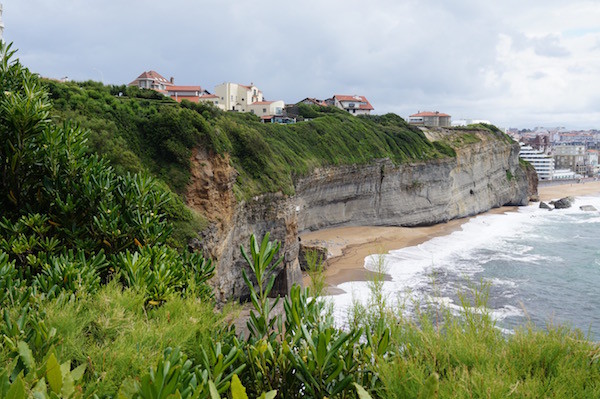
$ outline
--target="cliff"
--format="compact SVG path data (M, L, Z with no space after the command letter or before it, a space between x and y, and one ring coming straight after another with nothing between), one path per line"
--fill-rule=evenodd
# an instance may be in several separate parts
M240 272L246 266L240 254L239 245L248 245L251 233L261 235L270 230L272 239L281 240L284 260L278 273L276 292L285 294L293 283L302 280L298 259L298 233L304 230L346 225L383 225L412 226L438 223L483 212L504 205L526 205L533 194L529 181L536 180L535 174L528 176L527 168L519 163L519 144L509 142L502 136L486 130L468 132L469 142L461 142L464 132L453 130L438 129L425 132L430 140L444 140L453 144L457 156L412 163L395 164L388 159L380 159L364 165L333 166L317 168L307 175L294 181L295 195L271 194L260 195L245 201L236 201L233 192L237 174L226 157L199 151L194 154L192 177L186 196L189 205L207 215L212 226L203 232L202 242L194 243L217 261L217 274L213 281L219 299L247 296Z

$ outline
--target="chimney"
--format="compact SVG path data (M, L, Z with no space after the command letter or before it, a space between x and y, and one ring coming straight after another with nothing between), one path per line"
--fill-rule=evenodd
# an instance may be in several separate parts
M174 77L170 77L170 83L173 84L174 84Z

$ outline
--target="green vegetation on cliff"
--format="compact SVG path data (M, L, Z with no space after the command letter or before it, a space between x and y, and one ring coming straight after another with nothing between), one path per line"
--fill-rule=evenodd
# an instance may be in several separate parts
M104 86L95 82L65 83L47 81L54 105L53 117L58 121L71 120L90 130L90 150L107 157L118 170L134 172L145 170L163 179L177 192L183 193L189 178L191 148L200 146L219 154L228 153L239 175L236 190L241 197L246 198L260 193L281 191L287 194L293 194L293 178L307 173L318 166L367 163L375 159L388 158L397 163L454 156L454 150L443 142L430 143L421 131L394 114L355 117L334 107L300 106L300 113L309 120L291 125L263 124L258 117L250 114L225 113L207 104L177 103L153 93L123 86Z

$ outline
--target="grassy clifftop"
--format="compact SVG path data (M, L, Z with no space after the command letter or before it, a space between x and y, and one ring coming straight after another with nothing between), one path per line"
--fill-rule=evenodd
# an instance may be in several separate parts
M202 146L221 154L228 153L239 175L236 187L238 195L243 198L267 192L281 191L287 194L293 194L293 176L306 174L315 167L327 165L363 164L379 158L388 158L397 163L441 158L455 155L450 143L430 142L419 129L409 125L397 115L369 116L354 117L336 108L301 106L300 113L309 120L291 125L263 124L256 116L249 114L225 113L209 105L186 103L180 105L156 93L123 86L104 86L96 82L62 83L47 81L54 104L54 117L58 120L75 120L90 131L90 149L107 157L119 170L135 172L146 170L162 178L177 192L183 192L189 177L189 160L193 146Z

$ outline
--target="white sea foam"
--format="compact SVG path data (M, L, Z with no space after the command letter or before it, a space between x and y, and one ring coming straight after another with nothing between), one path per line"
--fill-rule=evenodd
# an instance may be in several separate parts
M504 305L503 307L496 309L492 309L491 314L492 318L497 321L501 321L509 317L520 317L524 316L524 311L516 306L510 305Z
M516 287L517 283L517 282L509 280L497 278L494 278L489 280L492 285L497 286L503 286Z
M383 259L387 272L392 279L383 283L383 290L389 301L404 300L409 296L417 301L432 300L427 291L431 289L432 280L439 284L433 275L451 275L468 279L484 269L487 259L481 259L481 251L490 252L488 257L509 262L516 261L535 264L550 261L561 261L558 257L533 253L533 247L520 244L518 240L525 237L534 237L546 241L547 237L535 233L538 226L550 220L576 220L583 223L598 223L600 217L596 216L581 219L580 205L592 205L600 210L600 197L576 198L572 208L550 211L539 209L538 204L519 208L518 212L481 215L462 225L461 229L443 237L437 237L419 245L391 251L387 254L370 256L365 259L365 269L378 270L378 263ZM340 325L344 325L354 300L367 306L370 293L367 282L352 282L338 285L345 293L333 297L335 319ZM523 310L511 305L505 305L497 309L490 309L495 320L502 320L508 317L523 316ZM515 296L511 289L521 282L496 278L490 280L493 286L501 285L510 289L500 291L505 298ZM461 309L451 298L439 295L435 301L456 312ZM455 285L450 281L441 281L444 290L449 294L448 288ZM561 237L552 237L552 242L559 242Z

